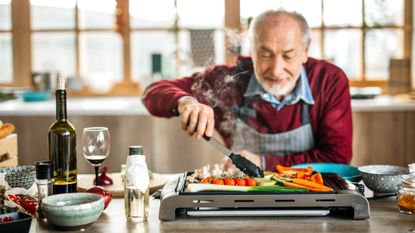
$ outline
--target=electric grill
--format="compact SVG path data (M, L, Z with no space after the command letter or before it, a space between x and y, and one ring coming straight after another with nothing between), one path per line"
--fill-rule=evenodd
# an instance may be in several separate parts
M159 214L159 219L165 221L169 221L184 217L245 216L316 216L335 215L347 216L352 219L368 219L370 215L369 203L367 199L353 188L342 178L335 173L322 173L325 184L333 188L334 192L280 193L212 191L190 192L186 191L186 178L190 173L186 172L171 180L162 189L160 198L161 200Z

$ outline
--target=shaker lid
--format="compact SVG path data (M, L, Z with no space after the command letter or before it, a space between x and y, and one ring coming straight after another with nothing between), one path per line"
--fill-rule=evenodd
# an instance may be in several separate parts
M129 149L129 155L141 155L145 154L143 152L143 146L130 146Z
M39 161L35 163L36 171L36 179L49 179L53 178L53 163L49 161Z

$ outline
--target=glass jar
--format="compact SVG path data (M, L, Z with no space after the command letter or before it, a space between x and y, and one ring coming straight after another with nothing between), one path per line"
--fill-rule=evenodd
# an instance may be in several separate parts
M415 173L411 173L413 174L402 175L401 178L402 182L398 194L397 198L397 202L399 209L400 212L408 214L415 214Z

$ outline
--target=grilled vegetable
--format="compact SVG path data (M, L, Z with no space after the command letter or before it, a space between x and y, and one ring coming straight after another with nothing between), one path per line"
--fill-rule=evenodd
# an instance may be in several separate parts
M284 176L273 175L272 179L278 182L278 183L288 187L301 187L309 189L310 191L319 192L329 192L333 191L333 189L327 186L310 181L303 179L282 177Z

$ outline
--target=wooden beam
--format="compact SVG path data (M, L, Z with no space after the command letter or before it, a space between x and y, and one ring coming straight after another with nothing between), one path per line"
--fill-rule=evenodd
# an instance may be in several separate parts
M235 62L235 55L231 53L230 52L228 47L230 39L226 34L227 29L228 30L234 30L238 32L242 31L241 30L240 15L240 1L238 0L225 0L225 41L226 57L225 61L228 65Z
M30 2L27 0L14 0L11 2L12 30L12 40L13 62L13 84L20 86L31 86L31 69L32 71L31 62L32 55L31 50L31 43L30 20Z
M117 7L117 14L116 30L122 38L123 44L123 80L120 82L115 84L112 88L110 92L111 94L120 95L125 95L126 93L141 94L141 88L139 84L132 81L131 66L131 36L129 10L129 0L118 0Z

